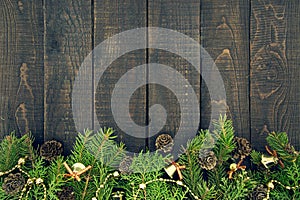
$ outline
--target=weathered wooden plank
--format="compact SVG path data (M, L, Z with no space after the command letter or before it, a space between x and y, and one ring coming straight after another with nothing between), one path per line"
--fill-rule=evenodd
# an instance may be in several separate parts
M250 139L249 94L249 36L248 32L249 26L249 1L245 0L224 1L219 1L201 0L201 44L212 57L222 76L224 82L226 93L226 100L228 108L227 115L233 120L233 124L237 135ZM210 110L203 107L210 104L209 94L205 82L202 85L201 99L202 105L202 125L207 126L210 113Z
M131 35L124 35L114 42L113 41L106 43L106 50L101 53L97 52L94 56L95 86L95 96L96 106L95 127L112 127L115 129L118 141L125 143L127 150L131 152L138 152L145 148L146 98L146 86L138 87L130 97L128 87L136 84L138 81L146 79L146 70L141 70L139 74L134 68L145 63L146 63L146 52L145 47L146 43L141 37L131 38ZM98 45L106 41L108 38L129 30L146 26L146 1L136 0L129 1L117 0L113 1L107 0L96 0L94 4L95 23L94 36L94 46L96 49ZM103 74L99 77L100 64L105 62L111 58L113 62L109 63ZM127 53L123 50L128 47L133 47L133 43L140 43L141 50L134 50ZM116 92L116 86L120 89L115 100L112 97L113 92ZM129 108L123 110L126 106L126 101L129 101ZM119 108L112 112L113 105ZM118 83L121 79L123 76L123 84ZM120 117L113 115L120 113ZM141 129L135 129L136 125ZM140 138L136 137L140 134Z
M290 70L286 53L288 48L286 40L287 36L287 1L270 1L266 2L253 0L251 2L251 37L250 53L251 57L250 74L251 86L250 90L251 104L251 121L252 143L259 148L263 148L266 134L261 132L263 127L267 127L269 131L287 131L291 125L291 110L287 109L291 98L291 92L289 88L292 82L289 76ZM293 18L288 21L294 20Z
M45 1L45 56L45 139L48 140L54 138L63 142L66 148L66 153L72 147L77 131L74 124L71 104L72 102L72 89L76 75L80 66L84 59L92 49L92 22L91 13L92 9L91 2L82 0L66 1L53 1Z
M288 69L288 79L290 80L290 84L288 88L290 97L288 101L288 108L290 115L290 120L288 125L283 125L283 130L287 132L289 136L291 143L296 146L296 150L300 148L300 142L299 129L300 119L299 115L300 111L300 97L299 93L300 77L300 43L300 4L295 1L291 1L287 3L286 8L287 33L286 40L286 50Z
M43 71L44 73L43 63L43 6L41 1L12 1L6 0L0 2L0 72L1 76L0 87L0 114L1 118L0 123L0 136L8 134L12 131L16 131L17 135L22 135L26 133L31 132L37 142L43 141L43 104L44 100L43 95Z
M154 66L149 66L149 80L150 82L148 92L149 99L148 103L149 111L151 111L151 107L156 104L160 104L163 108L159 108L156 112L161 114L157 118L162 122L166 121L161 130L153 130L149 129L149 147L151 150L155 149L155 141L157 136L162 133L168 133L174 138L176 135L174 153L178 153L178 147L186 144L187 140L196 135L197 131L193 130L193 126L199 127L199 123L200 119L195 118L191 119L190 114L197 115L197 110L200 106L200 74L196 67L200 67L200 52L183 38L176 40L177 33L185 34L188 37L196 41L196 43L200 43L200 0L194 0L183 1L175 0L158 0L160 1L148 0L148 23L150 27L155 27L164 28L172 30L160 35L152 31L149 31L149 44L157 44L158 47L149 49L149 63L156 63L161 64L157 69L153 69ZM190 61L185 59L182 54L187 51L191 52L187 55L198 62L199 66L194 66ZM190 101L193 95L195 95L197 105L192 105ZM149 117L148 122L155 121L154 111ZM163 69L162 65L169 66L162 72L159 71ZM164 118L163 110L165 108L166 115ZM177 53L170 51L174 48ZM179 81L184 81L182 85ZM190 87L193 91L188 91Z

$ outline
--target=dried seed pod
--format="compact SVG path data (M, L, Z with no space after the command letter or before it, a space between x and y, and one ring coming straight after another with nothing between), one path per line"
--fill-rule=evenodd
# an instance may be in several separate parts
M268 189L265 187L263 186L265 185L260 185L255 188L254 189L252 192L251 194L250 192L249 199L254 200L263 200L267 198L267 193Z
M161 150L165 153L171 152L174 145L173 140L173 138L168 134L163 134L159 135L156 139L155 145L157 150Z
M121 162L120 161L119 167L119 171L123 174L129 174L133 171L130 170L130 166L132 163L133 158L129 156L125 156Z
M250 154L252 150L251 144L250 143L246 138L236 137L235 136L234 140L236 143L236 147L234 151L234 156L232 156L236 159L238 158L243 159L249 155L250 155Z
M216 165L217 163L217 159L213 151L212 151L204 150L206 151L201 151L199 154L199 161L201 168L208 170L212 170Z
M25 185L26 182L24 177L23 177L21 173L14 173L16 174L11 173L5 178L3 183L2 186L2 187L6 194L10 195L14 195L21 191Z
M63 151L63 147L62 143L59 142L55 140L49 140L51 141L47 141L41 145L40 150L40 156L44 159L50 161L55 160L57 156L61 155Z

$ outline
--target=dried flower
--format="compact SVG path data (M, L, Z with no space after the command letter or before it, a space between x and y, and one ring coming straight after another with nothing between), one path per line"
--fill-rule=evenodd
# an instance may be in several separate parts
M54 160L57 156L61 155L63 151L63 146L60 142L53 140L49 141L47 141L43 144L41 145L40 150L40 156L46 160L50 161Z
M163 134L159 135L156 139L155 145L157 150L161 150L165 153L171 152L174 144L173 142L173 138L168 134Z
M8 175L4 180L2 187L6 194L10 195L14 195L21 191L25 185L26 182L24 177L23 177L21 173L16 173L14 174L12 173Z
M208 170L212 170L216 165L217 163L217 159L213 151L210 151L206 150L204 151L200 151L199 156L199 161L201 168Z

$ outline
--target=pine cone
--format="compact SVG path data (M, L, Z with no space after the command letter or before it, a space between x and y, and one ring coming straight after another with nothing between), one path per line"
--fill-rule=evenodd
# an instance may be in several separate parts
M235 136L234 140L236 143L236 147L234 151L234 157L235 159L239 158L243 159L249 155L250 155L250 154L252 150L251 144L250 143L246 138L236 137Z
M173 138L168 134L163 134L159 135L156 139L155 145L157 150L161 150L165 153L171 152L174 144L173 142Z
M130 166L132 163L133 158L129 156L125 156L127 157L124 157L122 161L120 162L119 167L119 171L123 174L129 174L133 171L130 170Z
M251 194L250 192L249 199L252 200L262 200L266 198L267 196L267 188L266 188L262 185L260 185L255 188L254 189L252 192Z
M46 160L50 161L54 160L57 156L61 155L63 151L63 146L60 142L53 140L49 141L47 141L43 144L41 145L40 150L40 156Z
M61 191L60 190L57 194L57 197L61 200L75 200L75 196L74 189L70 186L64 186Z
M25 185L25 179L22 175L21 173L17 173L13 174L11 172L4 180L2 187L6 194L10 195L14 195L21 191Z
M210 151L206 150L204 151L200 151L199 156L199 161L201 168L208 170L212 170L216 165L217 163L217 159L213 151Z

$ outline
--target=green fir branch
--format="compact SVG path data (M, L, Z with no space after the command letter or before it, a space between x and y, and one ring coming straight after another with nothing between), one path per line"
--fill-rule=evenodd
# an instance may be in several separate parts
M232 151L235 149L234 135L234 131L232 123L232 121L227 119L226 114L224 117L220 116L219 120L216 122L214 122L214 132L215 136L217 139L214 149L215 154L218 159L218 165L221 165L228 160L231 156Z
M187 143L187 147L184 151L184 152L180 157L179 161L181 164L186 166L186 169L181 171L184 177L184 183L198 196L203 200L207 199L211 199L215 197L215 193L214 186L209 186L205 180L203 178L203 174L202 170L198 161L198 157L201 150L205 148L209 148L210 146L207 141L211 138L210 134L208 130L201 130L197 136ZM206 145L205 147L203 146Z
M262 153L255 150L252 150L250 154L252 163L257 164L255 165L259 165L263 164L261 162L262 157Z
M295 162L299 154L299 153L295 151L294 147L290 145L289 141L288 136L285 132L275 133L277 132L271 132L267 137L266 139L269 145L272 149L273 150L275 150L282 160L283 160L287 162Z
M111 128L101 128L97 133L93 135L89 141L86 146L89 151L95 156L95 158L103 164L107 165L107 167L114 168L118 167L118 166L122 159L125 155L124 151L126 147L122 143L118 145L114 140L117 136L113 136L114 130Z
M0 171L6 171L10 169L18 163L19 158L23 157L32 157L32 138L28 135L26 134L19 138L16 137L14 132L11 133L11 134L7 136L1 141L0 148L1 155L0 158Z

